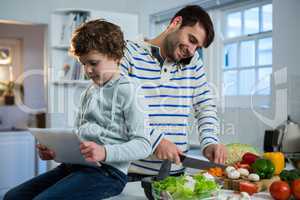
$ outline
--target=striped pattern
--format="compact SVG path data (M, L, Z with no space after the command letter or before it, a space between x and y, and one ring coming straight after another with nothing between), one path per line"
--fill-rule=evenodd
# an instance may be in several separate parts
M162 138L166 138L174 143L186 153L188 150L188 135L192 128L191 117L196 117L197 126L200 134L199 139L202 149L208 145L214 143L218 143L218 139L216 135L219 131L219 124L216 112L216 107L206 79L205 68L202 64L202 61L198 54L194 56L189 65L183 66L173 63L164 62L161 68L159 61L151 55L151 46L143 41L139 43L128 41L124 59L122 60L121 67L122 71L126 74L140 82L141 88L140 92L145 96L146 106L146 110L150 121L149 126L154 129L151 133L152 148L155 149ZM147 174L157 174L161 165L161 161L156 159L152 154L149 158L133 162L129 170L129 172ZM172 165L171 173L181 172L184 169L180 166Z

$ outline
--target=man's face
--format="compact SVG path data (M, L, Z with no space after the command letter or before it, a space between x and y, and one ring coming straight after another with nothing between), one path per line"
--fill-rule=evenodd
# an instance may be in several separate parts
M118 62L102 54L97 51L90 51L90 52L86 54L79 57L79 60L84 67L85 73L86 73L88 77L92 79L95 84L101 85L106 82L110 80L115 72L118 70Z
M204 28L198 23L197 23L193 26L186 26L179 28L176 29L167 35L164 42L164 47L166 55L166 56L169 60L176 61L176 62L186 58L192 57L197 49L203 46L206 38L206 33Z

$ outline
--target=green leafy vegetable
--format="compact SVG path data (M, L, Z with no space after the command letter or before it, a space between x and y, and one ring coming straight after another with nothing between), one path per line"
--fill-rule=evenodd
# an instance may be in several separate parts
M158 197L163 191L168 192L169 192L173 199L178 200L188 200L208 197L212 195L211 194L219 189L219 185L213 180L209 180L202 175L200 173L199 175L189 176L186 175L178 177L168 177L165 179L161 181L154 182L153 185L154 190Z
M280 174L280 176L281 180L286 181L290 183L295 180L300 178L300 169L295 169L291 170L283 170Z

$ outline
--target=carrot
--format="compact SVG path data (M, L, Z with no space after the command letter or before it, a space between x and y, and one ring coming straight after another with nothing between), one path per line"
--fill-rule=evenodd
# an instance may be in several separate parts
M208 169L208 173L212 175L212 176L219 177L223 176L223 169L219 167L213 167L215 168L210 168Z

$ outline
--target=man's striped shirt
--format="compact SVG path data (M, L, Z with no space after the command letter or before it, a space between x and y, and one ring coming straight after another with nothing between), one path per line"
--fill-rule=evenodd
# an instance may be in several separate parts
M192 129L191 117L195 117L197 123L199 135L199 140L201 147L201 151L208 145L214 143L218 143L219 122L217 117L216 106L207 82L205 68L198 53L195 53L189 64L185 65L172 62L163 61L153 54L152 47L149 43L127 41L125 55L121 63L121 68L124 73L140 82L141 92L145 95L146 107L146 111L149 117L149 126L154 129L151 132L151 139L153 152L163 137L175 143L183 152L188 152L188 136ZM128 172L154 175L158 173L162 161L157 159L154 154L146 159L133 162ZM171 173L183 172L182 166L172 165Z

